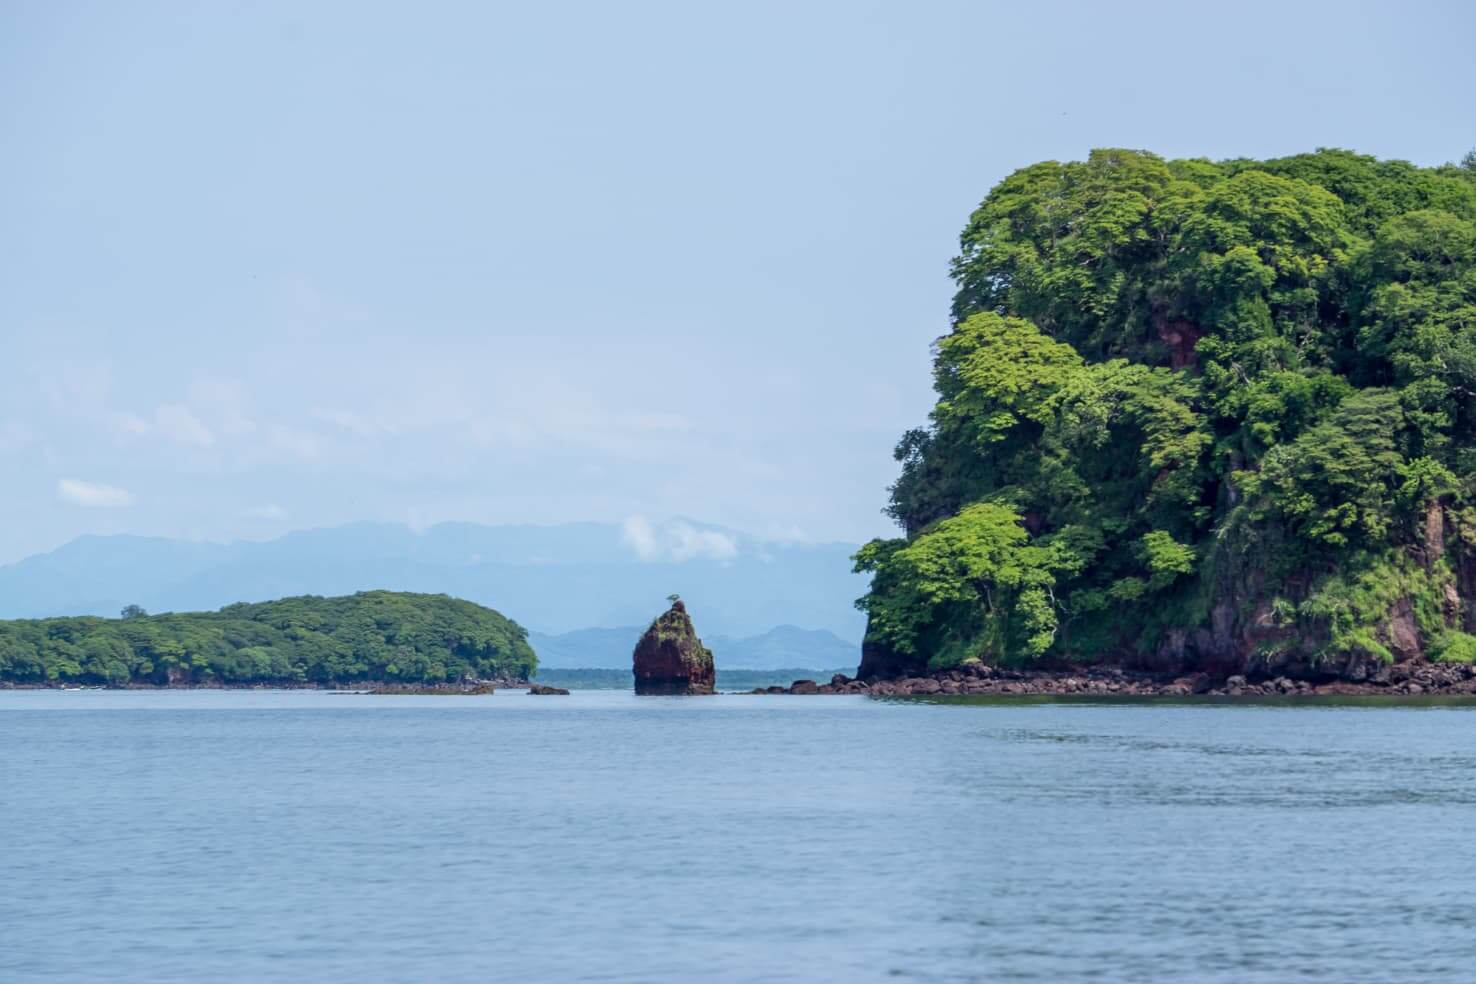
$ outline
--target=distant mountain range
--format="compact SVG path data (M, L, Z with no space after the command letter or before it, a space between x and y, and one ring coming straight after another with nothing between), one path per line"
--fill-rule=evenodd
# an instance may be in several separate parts
M865 621L852 602L866 590L866 579L851 572L852 544L778 543L691 520L676 519L661 523L492 526L468 523L445 523L417 531L400 524L361 523L291 533L271 541L216 544L130 536L83 536L53 551L0 567L0 618L23 618L81 614L116 615L124 605L137 604L151 611L212 610L237 601L260 601L300 594L338 595L371 589L444 593L490 606L534 631L555 635L595 626L643 626L666 606L665 596L676 591L686 600L704 638L733 637L758 656L767 650L750 637L786 636L794 625L832 633L835 641L810 640L810 647L860 641ZM848 660L790 665L848 665ZM635 640L620 644L626 660Z
M718 669L768 670L794 668L821 670L854 667L860 659L859 645L844 640L828 630L807 630L784 624L758 635L741 638L717 635L703 637L704 644L713 651L715 664ZM556 635L531 632L529 641L537 654L540 668L557 669L585 668L630 670L633 649L644 628L633 627L584 629Z

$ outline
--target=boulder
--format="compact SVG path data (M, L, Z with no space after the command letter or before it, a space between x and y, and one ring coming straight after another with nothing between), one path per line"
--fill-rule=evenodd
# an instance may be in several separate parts
M1422 636L1409 599L1401 597L1391 609L1389 619L1383 628L1386 643L1396 661L1401 662L1414 659L1423 656Z
M1175 688L1174 693L1201 694L1207 693L1213 686L1213 682L1210 676L1204 673L1198 673L1180 677L1172 681L1170 687Z
M633 668L636 694L647 695L711 694L715 692L715 671L712 653L702 643L696 633L683 601L675 599L667 612L655 619L637 644L633 654Z
M534 695L569 695L570 690L549 685L531 684L527 694Z

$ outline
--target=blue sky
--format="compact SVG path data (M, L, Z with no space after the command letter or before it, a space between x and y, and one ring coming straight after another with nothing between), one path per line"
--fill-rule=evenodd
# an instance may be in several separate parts
M1476 146L1468 51L1476 20L1469 4L683 3L11 3L0 6L0 204L7 232L0 246L0 563L89 532L127 532L228 540L354 520L532 522L688 515L774 537L861 540L891 530L880 510L895 469L889 450L930 408L928 344L947 328L947 263L969 210L1008 171L1040 159L1078 159L1094 146L1142 147L1172 156L1273 156L1329 144L1431 165Z

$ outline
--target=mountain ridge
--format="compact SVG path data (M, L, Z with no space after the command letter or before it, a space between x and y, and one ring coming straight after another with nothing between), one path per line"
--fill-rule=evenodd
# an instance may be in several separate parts
M336 595L376 589L450 594L512 613L524 625L548 635L589 627L645 624L664 596L678 589L701 614L704 630L719 636L749 637L786 623L827 630L842 638L861 638L864 618L852 607L868 580L851 572L853 545L841 543L782 543L680 518L655 524L572 523L547 526L445 523L417 530L403 524L366 522L291 532L271 540L206 543L131 535L83 535L53 550L0 567L0 618L34 618L67 615L113 615L130 603L155 611L209 610L233 603L307 594Z

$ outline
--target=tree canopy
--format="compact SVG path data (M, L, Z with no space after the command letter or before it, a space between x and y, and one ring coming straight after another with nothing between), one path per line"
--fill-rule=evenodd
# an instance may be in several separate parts
M130 683L343 684L367 681L438 682L502 676L529 677L537 665L524 628L493 610L447 596L373 591L342 597L303 596L256 604L235 604L212 613L148 614L130 605L119 619L76 617L0 622L0 680L22 683L68 682L119 685Z
M857 569L873 573L873 589L857 604L870 614L869 642L938 666L964 659L1090 658L1155 650L1172 630L1207 626L1216 607L1274 610L1278 645L1300 646L1314 656L1358 644L1375 653L1386 610L1367 605L1353 621L1329 618L1363 576L1399 580L1416 610L1430 651L1469 652L1471 537L1476 511L1476 171L1467 164L1427 168L1330 149L1269 161L1166 160L1143 151L1097 150L1082 162L1033 164L1000 181L968 220L954 264L953 327L935 346L934 378L938 399L927 426L905 433L895 452L903 467L888 508L906 536L870 543L857 555Z

